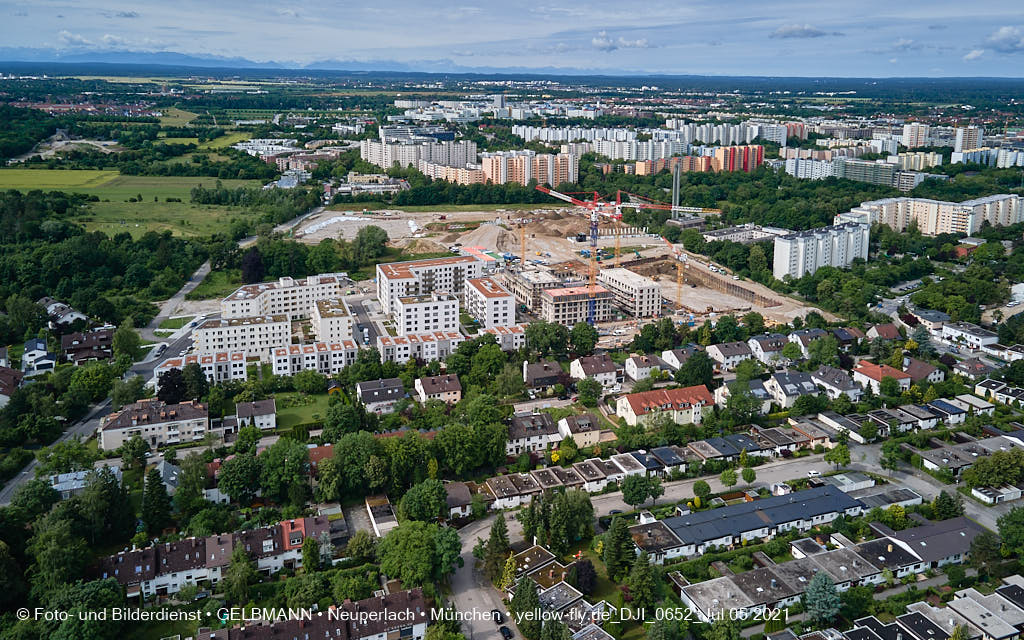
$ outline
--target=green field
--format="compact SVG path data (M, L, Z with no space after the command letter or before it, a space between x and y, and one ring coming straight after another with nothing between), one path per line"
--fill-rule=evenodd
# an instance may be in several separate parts
M550 203L534 204L490 204L468 205L445 205L447 204L420 206L396 206L381 202L366 202L333 204L327 208L332 211L358 211L365 209L370 211L383 210L394 210L406 212L463 212L507 210L525 210L548 209L574 206L567 203L554 201Z
M186 300L192 300L220 299L226 296L242 285L240 269L231 269L224 271L213 271L192 291L186 294Z
M179 329L192 320L195 316L181 316L183 317L168 318L159 323L159 329Z
M145 201L141 202L102 202L90 204L90 211L74 219L90 231L102 231L111 236L127 231L134 237L139 237L150 231L162 232L168 230L177 235L187 237L207 236L227 229L233 220L247 215L242 207L228 207L191 204L187 202Z
M0 189L19 189L25 191L37 189L46 190L63 190L87 192L105 185L120 175L117 171L107 170L43 170L21 169L1 169L0 174Z
M162 138L158 138L158 141L168 144L194 144L198 145L199 141L197 137L166 137Z
M202 143L198 148L205 149L214 149L225 148L244 140L252 138L251 134L242 132L237 132L224 135L212 140Z
M277 414L277 429L287 429L298 424L307 424L315 421L314 414L318 414L320 421L325 418L329 404L327 394L323 393L312 396L313 400L312 404L291 407L279 408ZM282 401L290 397L294 397L304 395L294 392L276 394L275 397Z
M171 107L162 111L163 115L160 119L161 125L170 126L181 126L186 125L193 120L198 117L198 114Z

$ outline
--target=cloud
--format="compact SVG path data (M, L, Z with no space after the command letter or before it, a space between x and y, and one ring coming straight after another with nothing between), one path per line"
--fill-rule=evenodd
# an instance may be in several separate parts
M903 38L896 41L893 45L891 51L906 51L919 49L923 46L911 39L907 39Z
M135 11L120 11L113 13L114 17L121 18L131 19L140 17L139 13Z
M970 61L975 60L981 57L984 53L984 49L974 49L964 55L962 59L965 61Z
M1024 33L1019 28L1010 26L1003 26L994 32L988 39L988 43L996 50L1003 53L1024 53Z
M28 12L23 10L18 10L20 11L15 11L13 15L17 17L24 17L28 16Z
M927 26L927 28L934 31L939 30L943 30L948 28L948 25L942 24L932 24Z
M63 29L58 35L58 41L65 46L89 46L93 43L80 34L75 34Z
M820 29L809 24L790 24L781 26L769 35L770 38L782 39L793 38L817 38L832 35L836 36L844 34L837 32L828 32Z
M301 15L296 11L292 9L280 9L276 12L278 16L286 17L297 18Z
M102 35L101 41L105 46L114 48L127 46L128 41L122 37L109 34Z
M638 48L640 49L651 48L649 41L645 38L641 38L633 40L629 40L621 36L616 39L611 38L606 31L600 31L591 41L592 46L602 51L610 52L619 49Z

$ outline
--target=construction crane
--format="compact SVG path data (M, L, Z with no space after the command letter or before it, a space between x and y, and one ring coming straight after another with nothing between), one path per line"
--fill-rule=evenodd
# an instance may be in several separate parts
M519 228L519 233L521 256L520 269L526 269L526 239L525 224L520 223Z
M621 190L616 191L615 206L617 212L624 208L663 210L670 211L674 217L678 214L689 214L696 215L721 214L721 210L717 209L694 207L686 207L675 204L667 204L658 202L646 197L631 193ZM626 196L626 201L623 203L623 196ZM678 194L675 194L674 198L678 198Z

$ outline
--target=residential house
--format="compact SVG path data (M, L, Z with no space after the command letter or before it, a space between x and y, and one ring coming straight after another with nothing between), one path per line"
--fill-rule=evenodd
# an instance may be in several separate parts
M525 384L528 389L537 390L549 390L556 385L560 384L564 385L568 384L570 378L556 361L544 361L536 363L530 363L524 360L523 365L523 379Z
M190 401L177 404L167 404L157 399L147 399L125 406L119 411L110 415L100 428L99 448L107 452L118 448L137 434L153 449L163 446L175 444L202 441L209 431L209 419L207 405Z
M766 428L755 426L751 427L751 433L756 439L763 451L766 451L775 457L780 457L794 452L800 448L797 441L793 436L793 432L776 427Z
M998 335L975 324L965 322L945 323L942 328L941 339L948 344L963 346L969 349L975 350L998 342Z
M863 394L863 390L851 377L848 373L841 369L825 365L821 365L811 376L812 382L824 391L829 399L836 400L840 395L845 395L853 402L858 402Z
M112 356L112 342L115 329L111 327L104 327L92 331L71 333L61 336L61 350L66 360L77 365L90 361L109 360Z
M518 456L523 453L544 451L550 446L557 446L563 438L558 426L549 413L539 412L514 414L510 421L506 446L506 455L511 456Z
M22 371L26 377L30 377L51 371L55 368L57 361L57 356L47 350L46 340L39 338L34 338L25 342L22 357Z
M608 354L603 353L589 356L583 356L572 361L570 365L570 376L577 381L589 378L596 380L606 389L614 386L619 380L619 369L617 364L612 360Z
M799 397L803 396L816 396L820 393L809 373L793 371L791 372L774 372L765 383L765 388L779 406L783 408L791 408Z
M745 342L728 342L708 346L706 349L707 354L717 363L722 370L731 370L740 362L752 358L753 356L750 346Z
M803 417L790 417L787 421L794 433L794 438L807 438L806 443L799 439L800 446L810 448L817 448L819 445L825 448L831 448L836 444L832 442L829 432L818 423L809 418Z
M92 469L76 471L55 475L50 475L49 480L50 485L59 495L62 501L81 494L85 489L88 484L90 474L101 469L107 469L113 474L119 485L122 481L122 472L120 466L110 466L104 465L98 469Z
M988 377L995 371L995 368L987 364L979 358L975 357L958 362L953 368L953 372L975 382Z
M909 375L886 364L878 365L866 360L861 360L853 370L853 380L866 388L870 387L876 396L881 393L881 381L887 377L893 378L897 383L901 392L910 389L911 379Z
M959 564L965 562L973 539L986 530L968 517L961 516L942 521L926 522L922 525L896 531L881 523L872 523L871 527L880 535L897 540L928 564L929 568L937 569L950 564ZM1020 621L1024 625L1024 616Z
M532 496L538 494L541 490L535 479L528 472L501 476L494 476L486 480L486 486L494 497L493 509L505 509L514 508L529 502Z
M872 340L879 339L887 341L893 341L902 339L898 329L894 323L883 323L875 325L867 330L866 337Z
M944 372L937 367L919 359L908 356L905 356L903 360L903 370L911 379L912 384L917 384L923 381L931 383L935 383L943 381L945 376Z
M966 411L971 415L975 415L992 416L996 407L991 403L968 394L960 394L949 400L950 403Z
M558 421L558 430L562 439L572 438L578 448L583 448L597 445L600 439L601 423L591 412L583 414L566 416Z
M946 313L935 310L925 309L914 309L910 312L918 321L918 322L932 333L941 333L943 326L951 320L950 316Z
M803 357L806 358L810 357L809 347L812 342L825 338L830 334L822 329L813 328L811 329L802 329L791 332L788 337L789 341L800 346Z
M462 399L462 388L458 376L454 374L443 374L441 375L418 378L414 384L419 401L424 404L431 400L439 400L449 405L454 405Z
M242 402L236 404L236 411L237 427L254 426L262 430L272 430L276 428L276 402L274 398L250 402Z
M747 342L749 347L754 358L767 365L772 366L781 363L784 359L782 355L782 350L788 342L788 338L784 335L780 333L768 333L752 337Z
M681 473L686 472L686 465L689 455L685 449L677 446L663 446L652 449L650 453L662 464L665 474L670 474L677 471Z
M638 381L650 377L653 371L668 367L658 356L652 355L635 355L626 360L625 365L625 376L633 380Z
M656 389L651 391L629 394L619 398L617 404L617 415L625 419L630 426L649 423L658 416L665 415L675 422L681 424L693 423L698 425L702 420L703 414L713 405L714 399L710 391L703 385L674 389Z
M0 408L6 406L16 389L20 386L24 376L23 372L14 369L7 366L0 366Z
M661 359L668 367L674 371L678 370L695 352L700 349L696 346L691 345L675 349L663 351L661 355Z
M469 487L463 482L448 482L444 484L446 491L446 504L448 508L448 518L462 518L469 517L471 513L472 496Z
M83 313L76 310L66 304L49 297L44 297L36 302L45 309L49 320L49 325L51 329L59 325L66 327L70 326L76 322L80 322L84 323L88 321L88 317Z
M389 378L360 382L356 384L356 397L363 405L366 411L380 415L392 413L395 409L397 403L408 395L400 378Z
M865 334L859 329L854 327L831 328L831 333L837 341L841 351L847 352L856 347L861 340L865 338Z
M161 481L169 495L173 496L176 492L179 484L180 467L171 463L162 458L155 468L160 477Z

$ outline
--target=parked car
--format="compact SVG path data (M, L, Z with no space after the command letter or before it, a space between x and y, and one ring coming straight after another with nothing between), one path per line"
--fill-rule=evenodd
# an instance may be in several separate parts
M500 626L499 631L505 640L511 640L514 636L513 632L506 626Z
M819 471L815 470L808 470L807 474L809 478L819 477L821 475Z
M491 614L496 623L500 625L505 622L505 618L501 611L497 609L491 610Z

